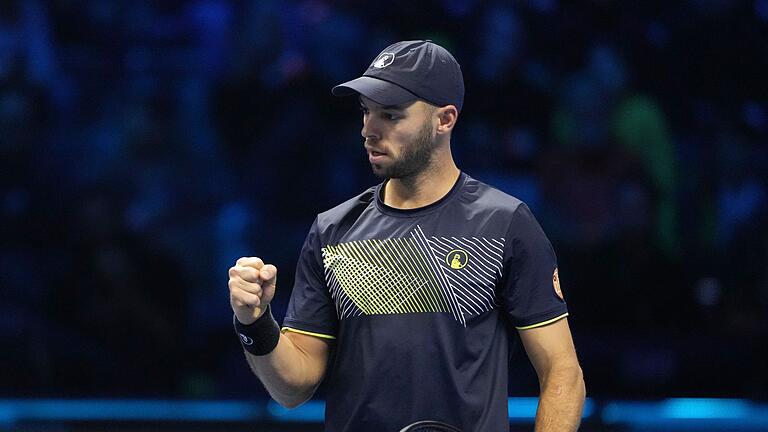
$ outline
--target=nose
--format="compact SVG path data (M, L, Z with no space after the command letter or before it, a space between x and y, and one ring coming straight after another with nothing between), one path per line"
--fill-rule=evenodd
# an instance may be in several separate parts
M363 126L361 130L361 134L364 139L369 140L369 139L376 140L380 138L380 133L376 124L371 115L363 115Z

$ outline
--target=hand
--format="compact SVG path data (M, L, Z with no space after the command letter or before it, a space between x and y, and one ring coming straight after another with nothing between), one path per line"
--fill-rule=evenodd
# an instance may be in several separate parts
M229 278L230 304L239 322L248 325L257 320L265 311L275 294L277 269L274 265L264 263L259 257L243 257L238 259L235 265L229 269Z

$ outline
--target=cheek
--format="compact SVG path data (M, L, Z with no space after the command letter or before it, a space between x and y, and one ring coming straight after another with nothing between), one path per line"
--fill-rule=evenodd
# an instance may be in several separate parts
M399 155L407 151L412 146L416 139L417 134L409 131L399 131L395 132L393 131L390 135L390 145L391 151L393 155Z
M402 143L401 138L398 134L392 133L384 135L381 143L388 154L395 156L401 153L402 149Z

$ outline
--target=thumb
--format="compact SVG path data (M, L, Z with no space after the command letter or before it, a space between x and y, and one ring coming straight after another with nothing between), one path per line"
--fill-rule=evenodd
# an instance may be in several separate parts
M264 282L264 284L274 284L276 277L277 269L274 265L268 264L261 268L259 272L259 276Z

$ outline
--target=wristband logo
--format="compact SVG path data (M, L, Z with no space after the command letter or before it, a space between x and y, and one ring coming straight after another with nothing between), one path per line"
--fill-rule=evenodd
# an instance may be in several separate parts
M254 343L253 339L241 333L238 333L239 336L243 344L246 345L250 346L251 345Z
M446 263L453 269L458 270L463 268L467 265L469 257L468 253L461 249L454 249L446 255Z

